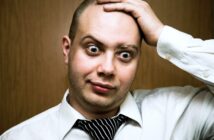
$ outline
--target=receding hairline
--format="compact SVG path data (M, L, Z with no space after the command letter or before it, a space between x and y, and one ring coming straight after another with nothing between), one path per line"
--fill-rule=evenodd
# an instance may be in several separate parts
M89 6L94 4L94 5L96 4L96 0L83 0L80 4L76 9L73 15L71 23L69 32L68 36L73 40L76 34L76 31L78 27L79 21L80 18L82 14Z
M103 5L99 4L96 3L96 0L84 0L77 8L75 11L74 15L72 21L73 24L73 21L75 24L75 26L71 26L73 25L71 24L69 35L69 36L73 41L76 35L76 31L78 30L80 24L80 20L83 14L89 9L91 8L89 7L96 7L94 8L99 7L104 11L102 12L105 12L103 8ZM134 20L136 24L137 25L140 32L140 36L141 36L140 38L142 39L142 31L141 33L140 28L139 26L135 20L130 14L122 12L123 11L113 11L109 13L119 13L125 15L126 15ZM108 13L107 11L106 13ZM74 22L73 20L75 20ZM74 32L71 32L72 31Z

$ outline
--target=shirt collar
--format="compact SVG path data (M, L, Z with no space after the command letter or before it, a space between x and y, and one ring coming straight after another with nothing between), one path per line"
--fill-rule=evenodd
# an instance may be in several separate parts
M139 109L132 95L130 94L132 93L128 93L127 97L126 98L122 104L121 103L119 114L122 114L128 117L139 124L142 128L142 117L141 117Z
M69 94L69 90L67 90L64 95L62 102L59 109L59 131L58 129L60 136L60 140L64 139L64 138L69 132L76 121L78 119L83 119L84 117L71 106L70 105L67 100L67 98Z
M68 103L67 98L69 94L69 90L67 90L64 95L62 102L60 105L59 112L59 129L58 131L60 135L60 140L62 140L69 132L73 126L77 119L85 119L85 117L78 112ZM140 112L134 99L130 93L129 92L126 98L122 104L121 104L119 113L117 114L122 114L128 117L139 124L142 128L142 119L140 113Z

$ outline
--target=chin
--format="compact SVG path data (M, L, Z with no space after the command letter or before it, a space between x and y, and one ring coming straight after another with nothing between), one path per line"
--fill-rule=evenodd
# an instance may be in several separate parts
M119 107L120 103L119 105L119 100L117 103L112 100L106 99L102 99L104 98L100 99L99 99L91 101L89 103L91 107L92 108L96 111L100 111L100 112L113 110L118 107Z

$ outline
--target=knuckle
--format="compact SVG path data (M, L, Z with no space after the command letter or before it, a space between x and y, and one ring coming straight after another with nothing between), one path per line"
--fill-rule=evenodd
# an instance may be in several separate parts
M150 7L148 3L149 2L147 2L143 0L144 1L141 1L142 6L144 6L146 8Z

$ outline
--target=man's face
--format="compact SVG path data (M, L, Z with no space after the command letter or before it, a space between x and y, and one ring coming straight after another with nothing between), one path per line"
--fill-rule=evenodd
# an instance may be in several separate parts
M123 13L117 12L110 12L108 13L103 11L102 6L91 5L81 15L78 28L74 40L71 41L71 46L67 48L68 54L69 77L71 94L70 103L73 107L83 114L87 114L87 112L96 113L103 113L105 112L114 115L118 110L119 105L123 102L132 83L136 73L140 52L140 34L136 23L131 17Z

